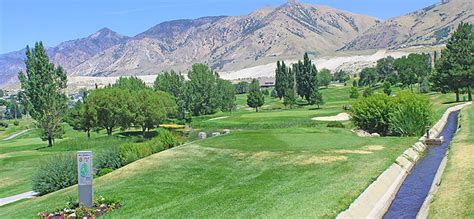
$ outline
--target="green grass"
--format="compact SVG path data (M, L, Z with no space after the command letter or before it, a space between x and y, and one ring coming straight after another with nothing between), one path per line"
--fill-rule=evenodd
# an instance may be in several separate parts
M192 127L199 131L233 129L230 135L208 139L150 156L95 180L94 188L96 193L121 199L125 207L105 216L110 218L121 217L234 217L333 217L343 210L381 173L407 148L415 142L417 138L399 138L395 137L373 138L358 137L349 130L353 127L350 122L345 122L346 129L326 128L326 122L311 121L311 117L330 116L343 112L342 105L350 104L349 93L350 87L332 87L321 90L327 103L320 109L305 105L302 100L296 108L286 109L280 100L266 96L265 106L257 114L246 106L246 95L237 95L237 111L193 118ZM0 145L0 155L13 152L20 153L9 160L0 159L9 169L0 173L0 180L20 174L20 170L14 169L24 160L24 166L32 165L28 171L31 175L40 156L62 153L72 153L77 150L91 149L96 152L118 142L121 138L111 138L95 133L89 143L83 134L68 129L66 139L58 141L54 148L40 148L45 146L33 131L5 145ZM74 186L36 199L17 202L0 208L0 217L32 217L39 211L63 206L68 195L76 196L78 189ZM434 117L439 118L455 96L434 94L429 96L434 105ZM0 182L0 194L8 194L14 186L5 186ZM366 146L377 146L382 149L369 151ZM399 92L399 88L394 88L394 93ZM29 183L26 176L23 183ZM16 187L28 188L22 184Z
M92 150L95 154L106 148L128 141L133 140L130 138L108 137L103 133L91 133L91 139L88 139L85 133L72 130L70 127L67 127L64 139L59 139L53 147L47 147L47 143L43 141L39 138L39 130L33 130L12 140L0 142L0 179L2 179L0 185L0 198L7 197L32 190L32 178L40 163L44 160L49 159L55 155L63 153L74 153L80 150Z
M4 121L8 123L8 128L0 128L0 140L1 140L21 131L31 128L34 126L33 122L35 121L30 118L26 119L20 119L16 121L19 121L19 125L17 126L14 125L14 121L16 120L6 120Z
M438 191L435 196L430 208L429 218L474 218L474 188L472 184L474 181L474 161L472 157L474 153L474 108L471 106L462 111L461 123L462 127L460 131L455 137L451 144L450 149L447 166L443 175L442 183Z

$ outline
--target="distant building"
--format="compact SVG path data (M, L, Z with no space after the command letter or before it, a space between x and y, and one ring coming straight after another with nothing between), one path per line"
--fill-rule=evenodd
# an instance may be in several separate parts
M261 88L271 88L275 87L275 80L274 78L270 78L266 77L268 78L258 78L259 83Z

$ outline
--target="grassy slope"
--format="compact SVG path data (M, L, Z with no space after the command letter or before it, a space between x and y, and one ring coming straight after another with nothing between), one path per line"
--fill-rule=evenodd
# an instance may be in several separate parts
M8 128L0 128L0 140L1 140L21 131L33 127L33 121L35 120L29 119L21 119L17 121L19 121L19 125L17 126L14 125L14 121L16 120L7 120L5 121L9 124Z
M12 140L0 142L0 198L18 194L32 190L32 178L42 160L49 159L54 155L66 153L74 153L79 150L92 150L96 152L115 144L125 141L118 138L104 136L104 133L92 133L92 138L88 139L84 133L67 128L64 139L57 140L56 144L51 148L47 148L47 143L43 141L39 138L39 131L35 130L31 131Z
M450 147L450 153L447 167L443 176L441 185L430 208L430 218L474 218L474 187L472 184L474 181L474 133L474 108L471 106L463 111L462 123L462 128L455 138Z

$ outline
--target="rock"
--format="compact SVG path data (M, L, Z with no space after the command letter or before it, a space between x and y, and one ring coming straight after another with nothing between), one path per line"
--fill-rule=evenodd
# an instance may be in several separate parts
M380 134L376 133L372 133L371 136L374 137L381 137Z
M223 132L225 134L230 134L231 130L230 132L230 129L224 129Z
M360 137L371 137L371 134L365 131L360 129L357 129L352 131L354 132Z
M221 135L221 133L219 132L213 132L212 135L212 137L216 137Z
M205 132L199 132L198 135L198 139L206 139L207 137L207 136Z
M75 219L76 218L76 214L74 213L73 213L69 215L68 214L67 219Z

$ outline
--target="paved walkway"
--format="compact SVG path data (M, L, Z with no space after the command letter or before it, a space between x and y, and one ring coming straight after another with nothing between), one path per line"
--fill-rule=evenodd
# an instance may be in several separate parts
M13 139L31 130L32 129L26 129L28 130L24 130L20 132L14 134L2 140L4 140L4 141Z
M0 206L1 206L18 201L23 199L27 199L32 198L38 195L39 193L32 191L28 192L27 192L20 194L4 198L0 198Z

